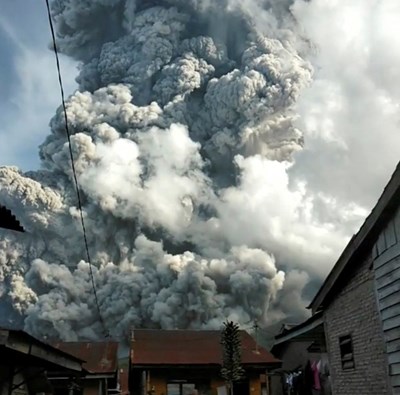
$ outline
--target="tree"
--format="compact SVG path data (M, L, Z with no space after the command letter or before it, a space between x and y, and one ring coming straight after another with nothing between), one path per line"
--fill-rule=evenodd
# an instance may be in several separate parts
M244 370L241 364L241 343L239 325L232 322L232 321L224 322L224 327L221 333L221 342L223 354L222 362L221 375L227 383L229 388L229 393L233 395L233 383L241 379L244 375Z

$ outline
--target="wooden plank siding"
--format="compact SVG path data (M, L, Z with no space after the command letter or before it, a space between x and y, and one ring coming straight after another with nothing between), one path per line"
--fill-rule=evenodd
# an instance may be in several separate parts
M394 215L387 224L380 234L376 243L373 248L374 269L377 300L380 313L386 346L389 376L394 395L400 393L400 209L399 207Z

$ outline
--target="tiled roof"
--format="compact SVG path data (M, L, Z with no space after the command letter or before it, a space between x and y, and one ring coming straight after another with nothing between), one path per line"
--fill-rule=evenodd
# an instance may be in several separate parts
M83 368L90 373L102 374L109 373L113 373L117 371L118 353L118 342L55 342L51 345L78 358L84 361Z
M24 230L22 226L21 226L19 222L9 209L3 206L0 206L0 228L1 228L22 232L24 232Z
M134 331L134 339L131 343L131 360L133 365L220 365L222 361L222 347L220 343L221 335L221 331L181 330L149 330L141 329ZM280 364L280 361L265 349L259 346L258 353L255 352L256 344L253 338L245 331L241 331L242 359L242 364L250 364L267 365Z

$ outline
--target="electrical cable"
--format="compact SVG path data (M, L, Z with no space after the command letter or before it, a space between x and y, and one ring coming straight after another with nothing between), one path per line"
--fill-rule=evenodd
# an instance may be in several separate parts
M55 33L50 10L49 0L45 0L47 9L48 17L52 38L52 42L56 60L56 64L61 95L62 105L64 116L65 126L68 142L71 163L73 175L77 195L78 205L83 233L84 242L91 280L98 316L105 332L105 337L109 337L108 331L102 316L98 300L97 292L95 284L90 255L88 245L82 207L81 198L76 172L74 159L71 142L68 119L66 108L64 91L63 87L60 64L56 42Z

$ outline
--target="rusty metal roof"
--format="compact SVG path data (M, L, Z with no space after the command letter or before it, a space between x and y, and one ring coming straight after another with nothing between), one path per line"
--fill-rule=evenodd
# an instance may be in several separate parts
M55 342L51 345L84 361L83 368L90 373L97 374L115 373L117 371L118 359L118 342Z
M219 365L222 363L222 347L220 343L221 335L221 331L201 330L150 330L140 329L134 331L134 338L131 344L131 359L133 367L137 365ZM260 346L258 348L258 353L255 352L256 344L253 338L246 332L242 330L241 333L242 357L242 364L255 365L271 365L280 364L280 361L264 348Z

